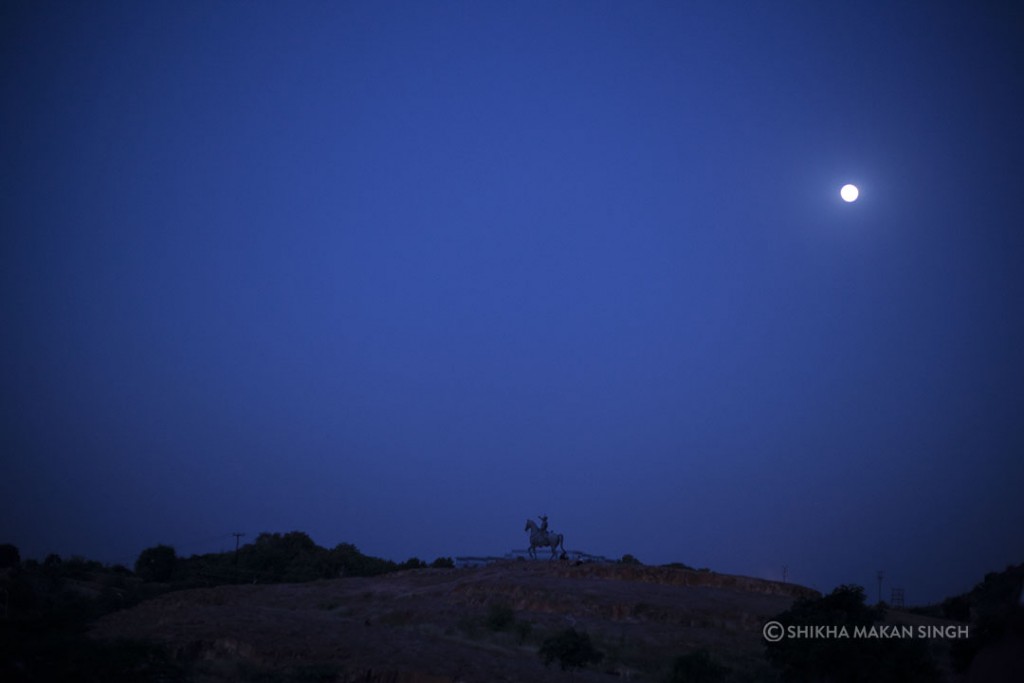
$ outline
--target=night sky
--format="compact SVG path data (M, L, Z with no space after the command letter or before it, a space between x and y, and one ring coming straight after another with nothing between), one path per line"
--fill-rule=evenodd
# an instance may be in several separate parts
M37 560L51 552L131 565L142 549L163 542L184 554L234 549L232 532L305 531L324 547L350 541L366 553L391 558L500 554L526 546L525 519L546 513L571 550L782 579L825 590L857 582L874 598L876 569L916 604L960 592L1024 556L1024 6L997 2L90 2L31 2L3 3L0 30L0 538ZM847 181L860 186L859 202L843 203L838 190Z

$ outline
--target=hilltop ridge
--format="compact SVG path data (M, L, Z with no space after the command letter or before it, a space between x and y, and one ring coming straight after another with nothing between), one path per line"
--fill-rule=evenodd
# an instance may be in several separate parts
M374 577L355 577L296 584L222 586L173 592L102 618L91 631L94 639L138 638L166 645L179 661L190 661L212 680L245 678L248 672L272 670L276 675L300 677L310 666L329 673L330 680L401 681L405 682L563 680L557 667L547 669L536 654L541 640L569 626L588 633L605 656L599 668L578 673L578 680L608 680L608 673L655 681L674 656L701 648L714 649L735 669L753 674L763 669L761 631L764 620L790 606L794 598L818 596L817 592L799 585L679 568L608 564L508 561L477 568L416 569Z

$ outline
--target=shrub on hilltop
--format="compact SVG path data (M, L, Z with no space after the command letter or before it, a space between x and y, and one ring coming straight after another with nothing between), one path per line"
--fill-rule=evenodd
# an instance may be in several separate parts
M20 564L20 553L17 547L12 544L6 543L0 545L0 569L16 567Z
M360 552L355 545L348 543L341 543L329 552L329 563L336 576L340 575L347 576L374 576L397 570L397 565L392 561L366 555Z
M261 533L254 542L241 548L238 554L238 564L242 572L252 575L261 582L275 583L280 582L304 582L326 577L326 551L317 545L307 534L297 531L286 533Z
M177 563L177 556L174 547L161 544L144 550L140 554L135 564L135 573L146 581L163 582L169 581L174 573Z

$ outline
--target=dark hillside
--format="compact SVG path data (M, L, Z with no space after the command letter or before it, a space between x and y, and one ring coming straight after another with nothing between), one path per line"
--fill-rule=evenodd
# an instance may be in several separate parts
M571 565L543 562L508 562L477 569L422 569L371 577L349 578L300 584L228 586L175 592L99 620L91 633L97 640L130 636L164 644L176 659L216 680L253 677L269 672L299 679L314 668L332 680L475 681L566 680L556 664L547 669L537 654L543 641L568 629L587 633L603 656L599 664L576 674L578 680L608 680L609 673L644 680L660 680L677 655L708 649L728 668L747 677L768 673L762 655L761 626L766 619L790 606L794 598L818 595L797 585L674 568L617 565Z

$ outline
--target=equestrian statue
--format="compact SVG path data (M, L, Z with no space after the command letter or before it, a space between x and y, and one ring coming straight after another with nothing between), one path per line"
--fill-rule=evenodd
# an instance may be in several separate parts
M548 530L548 518L544 514L538 517L542 521L539 526L531 519L527 519L524 531L530 531L530 545L528 553L532 558L536 559L536 547L551 547L551 559L556 558L558 549L561 548L561 554L565 554L562 534L552 532Z

